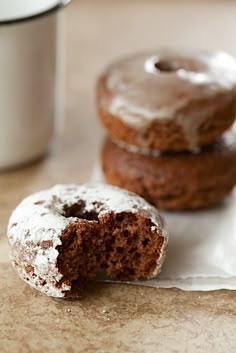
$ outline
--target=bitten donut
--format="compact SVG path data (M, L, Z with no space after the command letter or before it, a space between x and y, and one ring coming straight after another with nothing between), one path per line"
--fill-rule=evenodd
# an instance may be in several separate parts
M167 234L162 220L157 210L143 199L136 195L112 186L99 184L86 184L84 185L59 185L47 190L31 195L20 203L11 216L8 227L8 234L13 266L23 280L36 289L52 297L74 297L79 296L86 282L95 277L98 269L102 269L110 278L134 280L155 277L159 272L164 259L167 240Z
M152 156L128 151L109 140L104 143L102 154L102 167L106 180L110 183L137 193L142 196L148 201L161 209L174 210L185 210L208 207L216 204L222 201L230 192L236 183L236 141L235 136L231 131L213 145L204 147L200 153L183 152L176 154L172 153Z
M172 151L195 150L200 147L211 143L233 124L235 119L236 107L236 59L224 52L212 52L185 50L158 49L158 50L139 54L123 58L108 67L99 78L97 86L97 100L98 114L104 126L113 140L119 140L131 145L164 151Z

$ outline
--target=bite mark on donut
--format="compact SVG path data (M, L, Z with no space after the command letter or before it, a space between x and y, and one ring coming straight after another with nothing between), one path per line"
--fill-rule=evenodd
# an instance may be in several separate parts
M64 232L61 237L62 244L56 248L59 253L57 261L57 266L60 272L63 276L61 282L71 286L71 291L64 294L68 297L78 296L87 282L95 278L98 271L102 271L110 278L115 278L121 280L133 280L150 277L158 271L158 259L162 258L161 250L165 239L151 221L139 213L125 212L118 213L110 212L98 216L97 211L83 212L83 202L69 207L65 207L65 216L70 217L77 217L77 220L70 225Z

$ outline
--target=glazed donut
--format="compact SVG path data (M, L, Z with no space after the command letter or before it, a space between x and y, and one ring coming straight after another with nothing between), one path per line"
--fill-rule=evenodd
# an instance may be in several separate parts
M131 145L164 151L172 151L195 150L200 147L211 143L232 125L235 119L236 107L236 59L224 52L212 52L188 50L173 50L164 48L154 51L142 53L126 57L112 64L103 72L98 81L97 88L97 100L98 114L110 137L114 140L119 140Z
M21 278L27 282L30 286L52 297L75 297L80 295L83 288L87 281L94 278L98 269L102 269L110 278L125 279L129 280L150 278L158 274L163 263L167 241L167 233L163 222L157 210L143 199L136 195L112 186L99 184L87 184L83 185L58 185L50 189L31 195L20 203L13 213L9 221L8 232L12 263Z
M221 202L232 190L236 183L236 135L231 131L226 133L216 142L210 146L203 147L200 153L185 152L160 154L154 153L150 155L129 151L107 139L104 144L101 157L104 176L109 183L116 185L136 193L142 196L148 201L161 209L174 210L186 210L209 207Z

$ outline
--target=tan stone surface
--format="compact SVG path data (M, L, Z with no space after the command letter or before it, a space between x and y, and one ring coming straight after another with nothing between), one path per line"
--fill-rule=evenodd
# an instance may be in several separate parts
M48 157L41 162L20 170L1 174L0 179L0 353L97 352L101 353L120 352L172 353L177 352L198 353L234 353L236 345L235 331L236 327L236 305L234 292L222 291L205 293L197 292L184 292L177 290L161 290L116 284L98 284L89 290L86 297L80 301L66 301L50 299L30 289L21 281L10 267L7 253L6 232L7 220L11 211L20 200L29 193L57 183L87 181L98 152L99 142L102 132L95 117L93 88L97 74L109 60L123 53L164 44L216 48L226 49L236 54L236 47L234 42L236 3L232 1L218 1L186 2L170 1L166 2L133 0L117 2L113 1L84 0L74 2L65 12L67 71L66 94L66 121L64 133L54 144Z
M234 293L222 291L215 293L184 292L177 290L160 290L135 286L98 284L89 290L85 298L80 301L58 300L50 299L31 289L17 278L10 267L4 264L0 269L1 281L0 288L1 292L0 331L1 353L16 352L59 352L64 351L69 353L76 352L134 352L138 353L145 352L235 352L236 306Z

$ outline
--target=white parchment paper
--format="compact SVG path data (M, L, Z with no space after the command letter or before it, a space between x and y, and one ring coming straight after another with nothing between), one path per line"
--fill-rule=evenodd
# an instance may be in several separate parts
M221 206L208 210L185 212L161 212L164 218L170 235L166 260L160 275L152 280L131 282L136 284L160 288L167 288L176 287L185 290L208 290L227 289L236 290L236 189L230 196ZM96 165L92 177L92 181L101 182L105 182L99 165Z

